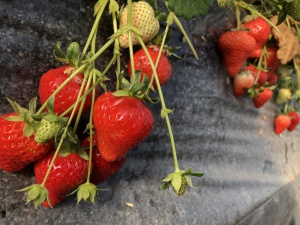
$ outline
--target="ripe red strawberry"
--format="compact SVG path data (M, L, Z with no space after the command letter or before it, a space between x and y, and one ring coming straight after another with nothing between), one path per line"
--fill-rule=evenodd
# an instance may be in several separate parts
M106 161L101 155L96 145L96 135L93 135L93 147L94 145L92 156L92 170L90 180L90 182L96 185L100 184L101 183L116 173L123 165L125 163L126 157L125 155L121 157L115 161L111 162ZM89 147L90 143L90 138L88 137L80 144L84 147ZM85 151L89 154L89 149Z
M47 100L51 95L63 82L69 78L68 70L72 68L69 66L63 66L58 68L51 70L42 75L39 85L39 94L40 100L42 104L47 101ZM84 76L83 74L78 74L64 87L62 89L55 97L54 106L54 112L59 115L65 111L71 106L75 103L79 93L80 88L83 84L83 80ZM90 109L92 98L91 92L87 97L83 109L83 113L88 111ZM80 107L80 103L75 112L78 113ZM71 111L65 116L69 117L72 111ZM96 88L98 93L99 88Z
M273 85L273 84L277 83L278 79L278 77L276 73L274 72L272 73L268 72L269 76L267 80L267 81L269 85Z
M260 70L259 77L257 82L259 86L262 86L267 80L269 75L268 74L268 73L262 70ZM251 64L252 65L247 66L245 70L248 71L250 71L255 78L258 76L258 70L256 66L255 68L255 66Z
M294 131L294 130L299 123L300 119L300 118L299 114L295 111L292 111L288 113L289 118L290 116L291 122L291 123L289 127L288 128L289 131Z
M158 33L159 29L159 21L155 18L155 14L153 9L150 4L144 1L140 1L136 2L132 2L132 26L138 29L142 32L142 37L141 35L142 41L146 43L153 39L156 34ZM126 32L125 34L121 35L119 39L120 45L124 48L128 48L129 44L128 35ZM120 19L120 28L121 28L127 25L127 5L122 12ZM138 45L139 43L138 39L136 38L134 34L132 36L132 44L134 45Z
M267 66L270 71L275 71L280 65L280 61L277 57L278 46L274 45L270 46L268 46L267 49L268 57L266 63Z
M60 202L73 190L86 181L88 172L88 161L84 159L75 153L71 153L65 157L58 155L51 170L48 178L45 184L45 186L48 191L48 196L52 207L56 205ZM54 148L42 158L35 162L34 169L35 176L37 184L41 184L43 181L52 159L54 155ZM42 204L47 207L51 207L46 200Z
M150 65L150 63L148 59L144 50L142 49L141 49L135 53L133 58L134 62L135 70L141 70L143 74L146 74L150 80L153 74L153 71ZM161 86L165 85L170 78L172 74L172 66L165 54L161 54L160 60L156 70L160 83ZM157 62L158 54L159 52L150 48L147 48L151 58L155 66L156 60ZM132 70L130 60L128 63L128 72L131 77ZM156 88L157 86L155 80L153 82L153 87Z
M275 116L274 123L274 130L276 134L280 134L281 133L291 125L291 120L289 116L281 114L276 117Z
M10 172L15 172L21 170L29 164L35 161L43 156L49 150L51 146L51 142L43 143L39 143L35 142L34 138L34 134L28 137L24 136L23 131L24 127L26 123L22 121L14 122L4 119L9 117L19 115L16 113L9 113L11 114L6 114L0 117L0 168L5 171Z
M249 35L253 37L256 41L256 46L250 56L252 58L259 58L262 52L262 48L263 46L267 41L271 33L271 29L269 25L263 18L259 17L257 19L251 20L243 25L243 27L249 29L248 34Z
M251 72L242 72L235 76L233 80L233 91L235 96L237 97L243 95L247 92L247 89L252 88L254 84L255 79Z
M238 30L236 31L228 31L221 35L218 41L218 45L224 61L228 73L230 77L234 77L235 75L239 73L248 57L249 57L256 46L256 42L254 38L247 34L247 32L242 30Z
M262 106L272 98L273 94L272 90L268 89L270 88L264 87L261 93L259 90L260 89L256 89L258 90L258 92L257 96L253 98L253 102L255 107L258 108L262 107Z
M139 98L125 96L119 97L114 96L111 92L106 92L99 97L96 101L93 113L93 122L97 137L97 145L102 157L107 161L112 162L123 156L126 152L148 137L153 127L154 121L151 111L147 107L142 100L138 99Z

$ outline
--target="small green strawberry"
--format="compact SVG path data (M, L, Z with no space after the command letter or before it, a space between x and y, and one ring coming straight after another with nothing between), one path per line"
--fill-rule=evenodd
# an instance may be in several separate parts
M173 190L178 196L182 196L185 192L187 185L194 187L192 183L191 176L201 177L205 174L203 173L195 173L190 170L192 169L189 169L185 171L178 170L180 171L176 171L168 175L163 181L162 189L164 190L169 188L168 187L171 185L173 189Z
M287 88L280 88L278 91L276 99L276 104L281 104L285 102L290 99L291 99L292 95L291 90Z
M174 191L178 196L182 196L185 192L187 185L188 185L187 180L185 176L182 176L181 183L179 190L177 190L172 186Z
M59 122L55 121L49 121L43 118L39 126L35 135L35 141L39 143L43 143L55 137L61 126Z
M138 29L142 32L142 37L141 35L142 40L146 43L153 39L154 37L158 32L160 27L159 22L155 17L154 11L150 4L144 1L139 1L137 2L133 2L132 5L132 26ZM121 47L126 48L130 47L129 46L128 33L125 33L119 37L119 40ZM125 7L121 15L120 20L120 28L121 28L127 25L127 7ZM138 45L139 43L138 39L136 38L134 34L132 36L132 44L134 45Z
M283 11L297 21L300 21L300 0L295 0L291 2L285 2L283 5Z

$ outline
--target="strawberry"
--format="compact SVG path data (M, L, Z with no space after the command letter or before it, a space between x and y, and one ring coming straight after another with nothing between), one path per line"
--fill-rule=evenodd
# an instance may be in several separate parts
M291 120L289 116L281 114L276 117L275 116L274 123L274 130L276 134L280 134L291 125Z
M272 98L273 94L272 90L268 89L270 88L265 87L261 90L262 89L257 89L258 92L256 97L253 97L253 102L255 107L258 108L262 107L262 106Z
M153 74L153 71L150 65L150 63L148 59L144 50L142 49L141 49L135 53L133 58L134 60L134 64L135 70L140 70L142 73L147 75L150 81ZM172 74L172 66L165 54L162 54L156 70L160 84L161 86L165 85L170 78ZM150 48L147 48L151 58L155 66L156 60L157 62L158 54L159 52ZM128 63L128 72L131 77L132 70L130 60ZM155 81L154 79L153 86L155 89L157 86ZM141 80L143 77L142 75Z
M96 99L93 114L93 122L97 138L97 146L102 157L107 161L112 162L123 156L126 152L148 137L153 127L154 121L151 111L146 106L143 101L135 97L124 96L120 97L113 96L114 93L106 92Z
M141 35L142 40L146 43L153 39L154 36L158 33L159 29L159 22L155 17L154 11L150 4L144 1L139 1L137 2L133 2L132 5L132 26L138 29L142 32L142 37ZM126 48L130 47L129 46L128 33L125 33L119 37L119 40L121 47ZM121 28L127 25L127 6L126 6L123 11L120 18L120 28ZM132 44L134 45L138 45L139 43L138 39L136 38L134 34L132 36Z
M278 77L276 73L274 72L272 73L268 73L269 75L268 79L267 80L267 81L269 85L273 85L273 84L277 83L278 79Z
M172 185L174 191L177 195L182 196L185 192L187 185L188 185L187 180L185 176L182 176L181 185L179 189L180 190L176 190Z
M254 38L247 34L247 32L242 30L237 30L235 31L228 31L222 34L219 39L218 41L218 45L226 67L228 73L230 77L234 77L242 68L245 62L255 48L256 46L256 42Z
M69 78L69 75L73 69L72 67L68 66L64 66L51 70L42 75L39 85L39 95L41 103L44 104L55 90L66 80ZM59 115L66 111L70 107L75 103L79 93L80 88L83 84L83 80L84 76L83 74L79 74L68 82L67 85L62 88L59 93L55 96L54 105L54 112ZM90 108L92 99L92 95L91 93L87 95L85 103L83 109L83 113L87 112ZM78 113L80 107L80 103L76 109L76 113ZM65 116L70 116L72 110ZM96 88L97 94L100 89Z
M297 21L300 22L300 0L296 0L289 2L285 2L283 5L283 11Z
M44 117L41 121L41 123L36 132L35 137L35 141L39 143L41 143L45 142L50 139L54 138L58 131L60 127L60 123L56 121L51 121L45 120Z
M248 89L253 87L255 80L254 76L249 72L243 72L241 73L240 73L233 78L233 89L234 95L237 97L246 94L247 90Z
M291 90L287 88L281 88L279 89L278 90L278 91L275 102L277 103L275 104L281 104L285 102L290 99L291 99L292 95Z
M16 113L3 114L0 118L0 168L5 171L10 172L15 172L21 170L29 164L35 161L43 156L51 148L51 143L49 142L41 144L42 143L37 143L34 139L34 133L28 137L24 136L23 130L26 125L25 121L8 121L8 118L18 116L18 114Z
M73 152L65 157L58 155L57 156L54 162L54 164L46 181L45 186L48 191L48 196L52 207L56 205L60 202L73 190L86 181L88 172L88 161L82 158L76 153ZM52 159L54 155L54 148L42 158L35 162L34 167L34 171L37 184L41 184L43 181ZM47 207L50 207L49 203L45 200L42 204Z
M262 48L263 46L267 41L268 40L271 33L271 29L269 25L263 18L259 17L255 19L243 24L243 27L249 29L248 34L249 35L253 37L256 41L256 46L249 57L254 58L259 58L262 52Z
M290 111L288 114L289 118L290 116L291 122L291 123L289 127L288 126L288 130L291 132L294 131L294 130L299 123L300 119L300 118L299 114L295 111Z
M278 49L279 49L277 45L271 45L273 46L268 46L266 50L267 52L267 56L268 54L266 64L267 68L268 66L269 71L275 71L280 65L280 61L277 57L277 53Z
M251 64L246 67L245 71L250 71L255 78L258 76L258 72L259 73L259 77L257 82L259 86L262 86L267 80L269 75L268 74L268 73L262 70L258 71L257 67L255 67L255 66Z
M123 165L125 163L126 157L125 155L121 157L115 161L111 162L106 161L101 155L96 145L96 135L93 135L93 147L94 145L92 152L92 170L90 180L90 182L97 185L101 183L116 173ZM88 137L80 144L84 147L89 147L90 143L90 138ZM89 150L87 150L88 154Z

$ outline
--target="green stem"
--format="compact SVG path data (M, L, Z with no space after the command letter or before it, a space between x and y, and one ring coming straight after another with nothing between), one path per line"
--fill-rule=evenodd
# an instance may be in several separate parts
M117 62L117 66L116 73L117 75L120 74L121 70L121 58L119 48L119 40L117 39L115 40L114 53L114 58L116 58ZM112 13L113 25L114 33L116 33L118 29L117 26L117 17L115 12ZM120 86L119 79L117 79L116 90L117 92L120 88Z
M61 139L57 147L53 157L48 168L42 183L41 182L41 186L45 187L45 184L49 176L51 170L54 164L56 158L62 145L64 138L61 138ZM66 134L67 130L66 128L62 136L62 137L66 137Z
M164 46L166 41L167 35L170 25L168 23L165 29L162 41L158 55L157 60L155 64L155 68L157 69L162 53L163 49ZM151 86L153 82L154 78L153 74L152 76L149 84Z
M180 21L177 17L172 11L170 14L172 13L173 14L173 18L176 25L177 25L184 36L188 44L194 55L197 60L198 58L198 56L195 49L194 49L193 45L190 40L182 25Z
M167 112L165 113L164 113L167 126L169 134L172 150L174 161L175 172L179 172L180 170L178 164L177 154L175 144L174 137L170 121L167 111L168 110L165 103L164 98L159 80L156 71L155 66L148 51L147 52L147 48L144 43L140 36L137 34L135 34L147 57L149 61L157 84L157 88L161 103L162 107L162 111Z
M91 182L90 181L90 179L92 168L92 160L93 142L93 125L92 127L93 121L92 117L93 115L94 105L96 97L96 93L94 88L92 94L91 114L90 112L89 122L90 138L89 155L89 165L88 170L87 183ZM97 81L96 80L96 77L94 73L93 74L93 82Z
M83 51L81 57L82 58L83 58L87 51L93 38L95 33L97 33L98 26L102 15L106 5L108 2L108 0L103 0L101 7L101 8L97 13L97 15L95 21L88 38Z
M109 41L105 43L106 44L102 46L91 58L86 60L85 62L88 63L94 62L110 45L114 43L115 39L116 39L120 36L112 36L109 40Z
M241 25L241 21L240 17L241 15L238 5L237 1L233 1L233 4L235 8L235 13L236 17L237 27L236 29L238 30L242 27L240 27Z

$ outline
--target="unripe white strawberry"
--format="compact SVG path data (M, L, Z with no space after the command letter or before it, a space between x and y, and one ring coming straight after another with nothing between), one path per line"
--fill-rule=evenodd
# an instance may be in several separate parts
M141 38L146 43L153 39L154 36L158 33L159 29L159 22L155 17L154 11L150 4L146 2L142 1L137 1L139 2L133 2L132 5L132 26L140 30L143 34ZM128 34L126 33L119 37L119 40L121 47L125 48L129 48ZM126 6L123 11L120 18L120 28L124 27L127 23L127 6ZM132 38L132 43L133 45L137 45L139 44L138 40L133 33Z

